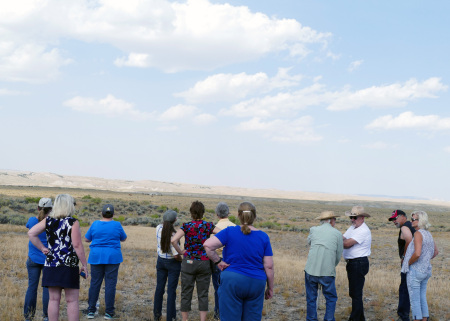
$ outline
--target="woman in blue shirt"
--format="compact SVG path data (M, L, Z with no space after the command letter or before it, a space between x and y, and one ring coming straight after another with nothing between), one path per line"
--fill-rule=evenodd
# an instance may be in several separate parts
M238 214L241 226L228 227L206 241L204 247L208 256L222 272L219 289L220 321L236 321L240 320L251 321L262 320L263 301L272 298L273 294L274 280L273 255L269 237L266 233L257 229L252 225L256 217L256 208L251 202L244 202L239 205ZM217 254L215 250L224 246L223 261Z
M28 274L28 286L25 298L24 307L24 316L25 320L32 320L35 314L37 299L37 293L41 272L44 266L46 256L35 246L29 240L29 245L28 258L26 263ZM38 205L38 217L30 217L25 226L30 229L48 216L52 209L52 202L50 198L41 198ZM49 299L48 287L43 287L42 300L44 321L48 321L48 315L47 311ZM42 232L38 237L46 248L47 246L46 232Z
M89 290L88 305L89 303L87 318L92 320L95 316L96 308L96 303L98 299L101 285L105 278L105 319L113 319L115 314L115 309L114 305L119 266L123 260L120 243L126 240L127 236L120 223L113 220L114 208L112 204L105 204L102 210L103 219L99 221L94 221L85 236L86 242L91 242L88 263L91 264L91 281Z

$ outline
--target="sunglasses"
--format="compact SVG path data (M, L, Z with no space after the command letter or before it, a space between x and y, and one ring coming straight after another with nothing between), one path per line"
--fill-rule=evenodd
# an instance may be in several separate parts
M412 222L420 220L417 218L411 218L411 220Z
M350 216L351 221L352 220L355 220L359 217L355 216Z

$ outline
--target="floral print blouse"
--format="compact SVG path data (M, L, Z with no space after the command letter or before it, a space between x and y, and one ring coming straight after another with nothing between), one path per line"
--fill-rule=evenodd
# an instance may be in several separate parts
M47 255L45 263L45 267L57 267L59 266L78 267L79 259L72 244L72 227L76 220L74 217L67 217L62 219L58 219L47 217L46 220L46 232L48 244L48 247L50 251Z
M203 244L210 236L213 232L215 226L212 222L208 222L201 220L203 221L193 221L185 223L181 226L181 230L183 230L185 234L185 242L184 247L186 251L185 254L186 257L196 260L209 260L209 259L204 249Z

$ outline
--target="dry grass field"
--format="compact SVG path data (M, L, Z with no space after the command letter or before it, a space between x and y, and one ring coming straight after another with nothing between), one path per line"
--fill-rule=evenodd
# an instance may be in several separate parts
M423 209L428 212L433 226L430 230L437 243L440 254L433 261L433 275L428 286L428 299L432 320L450 320L450 302L449 298L450 278L450 261L447 253L450 248L450 208L427 205L422 206L384 202L360 202L372 216L365 221L372 230L372 254L370 258L370 271L366 278L364 293L365 307L367 320L396 320L397 292L400 279L397 251L397 240L398 230L387 219L394 208L402 208L408 213L415 209ZM275 294L273 299L265 302L262 320L305 320L306 306L303 271L308 251L306 240L309 228L318 223L314 219L322 210L332 210L342 214L356 203L350 199L339 202L278 200L263 198L245 198L256 204L260 224L270 236L274 252L275 270ZM121 265L116 300L116 309L121 320L152 320L153 296L156 280L156 253L155 228L148 226L129 226L123 226L129 238L123 245L124 261ZM22 321L23 302L27 284L26 260L28 239L26 226L0 224L1 279L0 284L0 320ZM187 212L192 201L197 199L202 201L207 209L214 209L217 202L224 201L229 204L232 214L236 215L236 207L243 199L238 197L163 195L153 197L149 195L49 188L0 187L0 198L53 197L60 193L71 193L77 200L77 209L83 205L82 197L88 194L113 203L126 202L161 205ZM347 320L351 309L344 260L337 267L336 283L339 296L335 320ZM80 319L85 318L82 312L87 306L89 280L81 280L80 301ZM351 223L344 217L339 217L336 226L343 233ZM197 304L194 300L190 320L199 320ZM100 212L82 217L88 223L100 218ZM319 308L319 320L324 314L324 300L322 296ZM212 284L210 290L210 312L214 307ZM104 306L101 301L100 314L96 319L103 320ZM60 320L65 320L65 305L62 303ZM213 214L208 213L205 219L217 221ZM38 316L41 309L39 292L38 299ZM83 236L89 227L82 227ZM85 250L89 254L89 247L85 243ZM208 320L213 320L211 311Z

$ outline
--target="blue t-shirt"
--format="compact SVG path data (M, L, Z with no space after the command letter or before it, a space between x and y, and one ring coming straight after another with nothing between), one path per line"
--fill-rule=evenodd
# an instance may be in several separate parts
M28 246L29 252L28 250L28 255L33 262L39 264L44 264L45 262L46 257L38 248L33 245L31 241L30 240ZM26 225L27 228L30 229L35 225L39 223L38 218L34 217L30 217ZM49 247L48 246L46 235L46 232L44 231L38 236L41 241L45 247Z
M94 221L84 237L91 241L90 248L90 252L88 260L88 264L117 264L123 262L123 258L121 250L121 241L125 240L127 236L120 222L114 221Z
M224 261L231 265L226 270L244 275L256 279L266 280L267 278L263 264L263 256L273 256L272 250L269 237L264 231L251 231L251 233L247 235L242 234L240 226L230 226L215 235L225 247L223 251L223 255Z

